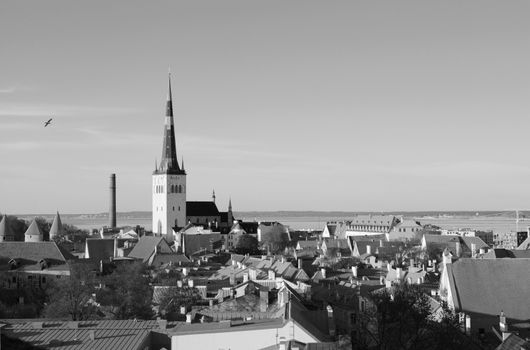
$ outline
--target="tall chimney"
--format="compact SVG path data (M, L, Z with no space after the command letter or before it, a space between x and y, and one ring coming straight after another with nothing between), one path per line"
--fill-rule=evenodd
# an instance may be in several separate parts
M112 228L116 228L116 175L111 173L110 178L110 195L109 216L109 226Z

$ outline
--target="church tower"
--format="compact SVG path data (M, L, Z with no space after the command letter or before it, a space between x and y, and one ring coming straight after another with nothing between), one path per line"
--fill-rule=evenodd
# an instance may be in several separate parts
M168 99L167 98L162 157L158 165L155 164L155 170L152 177L152 231L157 234L163 234L168 241L173 241L173 227L184 227L186 224L186 173L183 168L180 168L177 159L172 103L171 82L169 75Z

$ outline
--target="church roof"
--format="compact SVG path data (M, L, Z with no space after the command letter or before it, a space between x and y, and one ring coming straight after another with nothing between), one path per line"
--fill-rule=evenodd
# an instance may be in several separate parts
M215 203L211 201L187 201L186 204L186 216L219 216L219 212L217 207Z
M40 229L37 224L35 219L33 219L33 220L28 228L25 233L25 235L40 236L42 236L42 233Z
M58 212L57 212L49 232L50 239L51 239L55 236L62 234L64 232L60 216Z
M9 225L8 224L8 219L6 215L3 215L2 219L0 221L0 237L14 237L14 235ZM1 242L3 240L1 239L0 239Z
M179 166L177 156L175 136L172 104L171 81L169 76L168 96L166 106L166 120L164 130L164 134L162 156L160 163L157 169L155 169L155 174L186 174Z

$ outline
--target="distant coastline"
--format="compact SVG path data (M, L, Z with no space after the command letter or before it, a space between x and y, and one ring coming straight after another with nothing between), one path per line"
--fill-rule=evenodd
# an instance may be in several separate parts
M348 220L359 214L388 214L399 215L417 220L422 224L432 224L447 229L453 229L468 228L478 230L491 230L495 232L504 231L526 230L530 223L530 211L519 211L520 221L516 224L515 211L407 211L385 212L360 212L338 211L242 211L234 213L235 218L246 221L280 221L295 230L322 230L328 221L337 221ZM92 214L61 214L62 222L76 226L81 229L92 230L108 225L108 212ZM151 211L132 211L130 212L117 212L117 226L134 226L139 225L151 229ZM56 214L19 214L18 217L29 220L34 217L39 216L51 221Z

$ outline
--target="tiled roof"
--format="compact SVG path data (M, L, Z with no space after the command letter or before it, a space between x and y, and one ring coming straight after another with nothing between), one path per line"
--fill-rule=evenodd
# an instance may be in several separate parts
M461 259L453 263L446 265L450 283L454 289L453 297L457 310L480 313L488 315L499 315L502 310L509 319L524 320L530 319L530 304L528 300L528 292L530 288L530 259Z
M189 216L219 216L220 214L217 207L215 203L211 201L187 201L186 204L186 214L189 218Z
M481 238L477 237L468 236L465 236L461 237L462 240L467 247L467 248L471 250L472 244L475 244L475 247L477 250L483 248L489 248L489 247Z
M494 350L530 350L530 342L522 338L517 335L512 333Z
M159 247L160 252L171 252L169 246L163 237L157 236L143 236L134 247L129 254L128 257L133 258L140 259L145 262L151 257L155 250L155 247Z
M47 259L53 262L60 262L64 263L68 260L75 258L63 249L59 248L55 242L51 241L52 242L0 242L0 258L21 259L30 262L38 262L43 259Z

